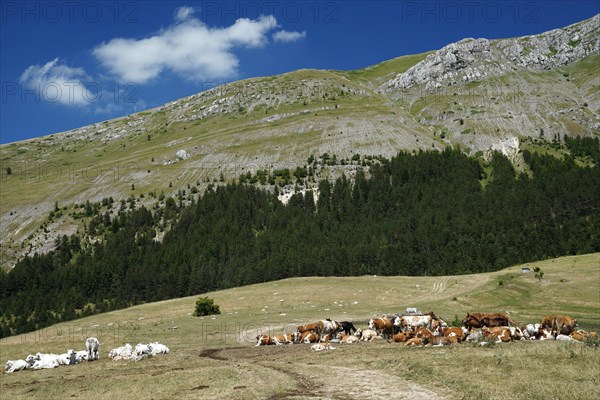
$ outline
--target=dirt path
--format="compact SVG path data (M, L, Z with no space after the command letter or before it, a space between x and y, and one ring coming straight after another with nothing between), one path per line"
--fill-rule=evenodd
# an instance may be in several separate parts
M407 380L379 371L348 367L334 366L315 363L291 362L269 358L260 360L263 357L247 354L243 348L210 349L204 350L200 355L217 361L253 364L285 374L294 384L296 388L271 396L270 400L280 399L297 400L341 400L356 399L364 400L388 398L399 399L421 399L426 400L443 399L446 398L422 386ZM249 357L244 360L240 356L245 353ZM307 346L306 351L310 351Z

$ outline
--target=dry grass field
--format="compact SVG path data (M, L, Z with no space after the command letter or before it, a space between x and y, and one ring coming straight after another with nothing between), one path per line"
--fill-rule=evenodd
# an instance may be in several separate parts
M42 371L27 371L0 375L0 398L77 399L318 399L566 399L596 399L600 393L600 349L578 343L523 341L482 347L469 343L440 348L409 348L382 340L351 345L335 344L336 350L314 354L306 344L280 346L254 347L256 333L292 332L297 325L328 317L339 320L352 320L357 327L366 327L369 318L385 313L400 312L409 306L433 312L449 322L470 312L483 311L509 312L518 323L537 322L544 314L563 313L576 317L584 330L600 329L600 253L526 264L529 268L540 267L545 275L539 282L532 273L523 274L520 265L489 274L439 277L387 277L369 276L345 278L316 277L291 279L208 293L221 308L222 315L200 318L191 316L197 296L142 305L66 323L0 341L0 361L21 358L38 351L60 353L69 348L83 349L86 336L97 336L102 344L100 361ZM159 341L169 346L172 353L137 362L112 362L107 357L108 350L128 342L133 343Z

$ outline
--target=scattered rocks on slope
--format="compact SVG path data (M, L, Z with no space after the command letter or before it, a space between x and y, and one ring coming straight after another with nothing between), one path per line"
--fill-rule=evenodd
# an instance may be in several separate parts
M185 151L186 150L181 149L177 151L176 154L177 157L182 160L187 160L189 157L190 159L190 154Z

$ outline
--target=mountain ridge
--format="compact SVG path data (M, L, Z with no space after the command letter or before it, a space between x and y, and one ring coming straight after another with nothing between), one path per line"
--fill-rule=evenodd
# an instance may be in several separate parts
M468 82L485 78L488 74L498 75L519 68L530 70L546 70L565 66L577 60L600 52L600 39L597 34L600 29L600 14L587 20L561 28L534 35L505 39L466 38L448 45L430 55L424 60L382 85L388 89L407 88L419 84L425 84L427 89L438 88L444 85L456 85L459 81ZM488 71L477 68L478 60L480 67L484 65Z

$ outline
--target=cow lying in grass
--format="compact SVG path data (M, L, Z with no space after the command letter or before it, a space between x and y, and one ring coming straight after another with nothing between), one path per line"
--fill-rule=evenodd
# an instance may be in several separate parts
M272 336L264 335L260 335L256 336L257 342L256 346L273 345L293 344L298 342L300 337L298 333L291 333L293 334L288 334Z
M336 336L336 338L331 340L332 342L345 343L351 344L352 343L357 343L359 342L359 338L355 335L350 334L346 334L339 332Z
M392 336L392 340L397 343L403 343L414 337L414 332L410 331L406 332L399 332L395 334Z
M580 341L584 341L589 338L590 339L598 339L598 333L596 332L587 332L583 330L578 330L573 332L572 332L570 336L575 340Z
M149 357L161 354L167 354L171 351L167 346L158 342L152 342L147 344L139 343L134 348L128 343L122 346L112 349L107 356L114 361L127 360L139 361Z
M117 361L125 359L129 359L132 357L133 353L133 348L130 343L126 343L126 344L117 348L113 349L109 352L108 357L114 361Z
M329 344L320 343L316 343L311 346L311 350L316 351L314 352L324 351L335 350L337 349Z
M514 341L521 340L523 337L521 330L519 328L515 327L501 326L503 327L483 327L482 329L483 337L487 339L495 340L496 343Z
M367 329L364 330L364 331L359 328L355 333L356 336L360 338L361 341L371 341L374 339L381 339L381 338L375 330Z
M8 360L5 365L5 372L7 373L11 373L21 371L29 368L29 363L24 360L21 359L17 360Z
M309 331L310 332L305 332L301 334L300 338L300 342L303 343L317 343L319 340L319 336L315 332Z

